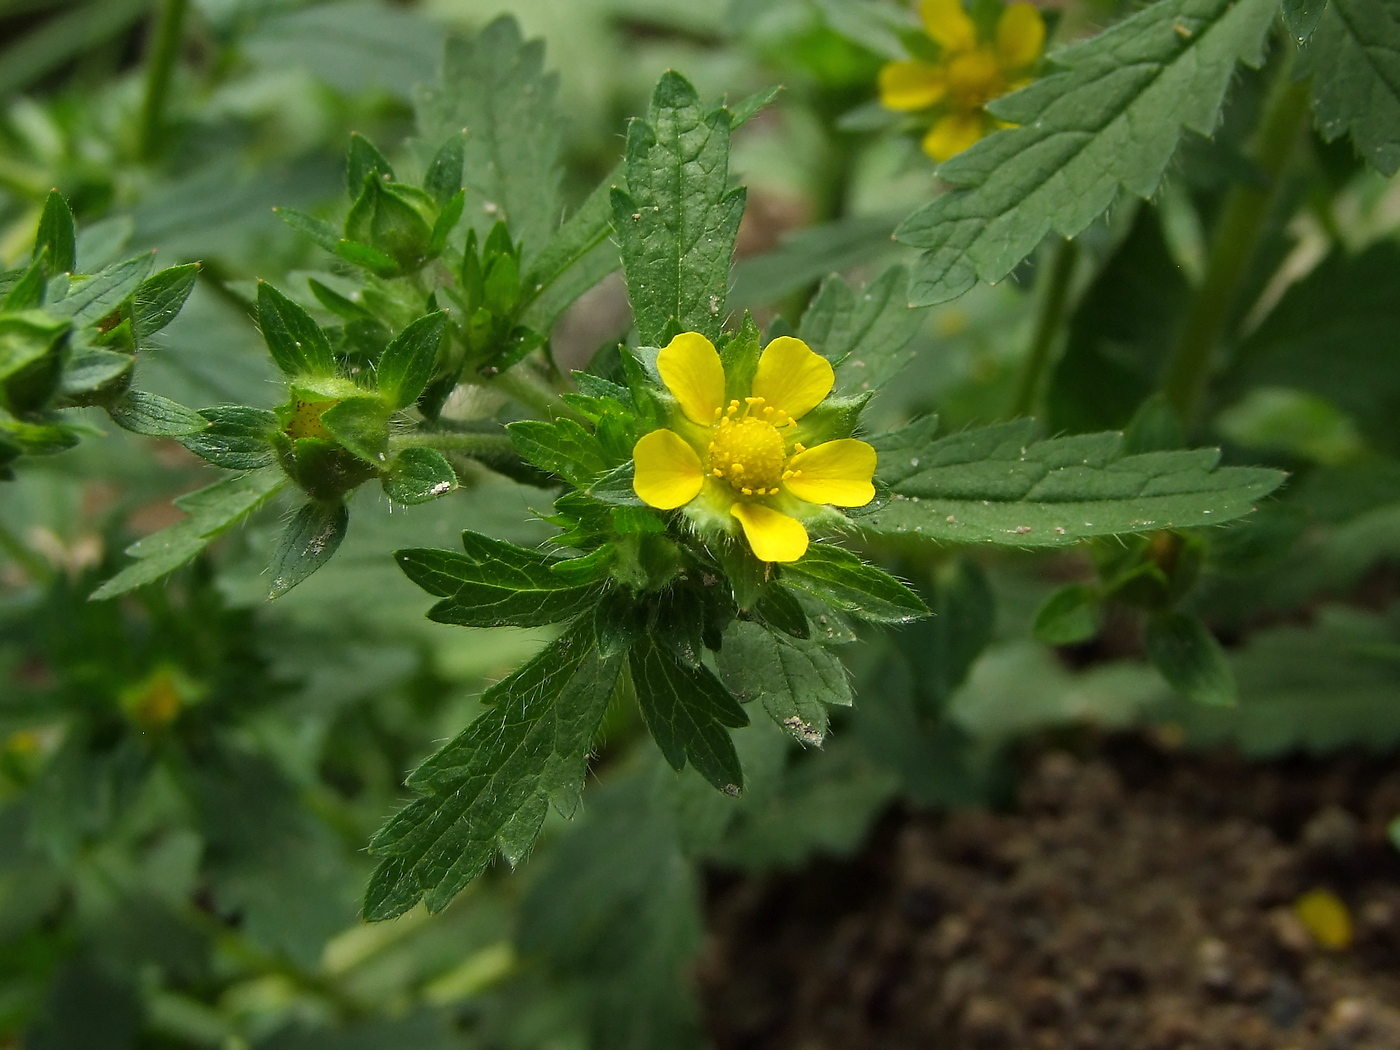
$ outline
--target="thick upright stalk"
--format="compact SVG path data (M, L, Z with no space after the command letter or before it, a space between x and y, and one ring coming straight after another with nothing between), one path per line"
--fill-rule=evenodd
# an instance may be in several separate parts
M496 388L546 420L562 418L581 420L582 416L538 379L521 366L516 366L501 373L488 381L488 385Z
M54 572L50 565L34 552L2 522L0 522L0 552L9 556L30 579L39 584L46 584L52 580Z
M1282 175L1302 130L1307 112L1307 86L1291 80L1289 64L1279 69L1271 99L1255 139L1253 159L1264 179L1264 184L1236 184L1227 195L1217 223L1204 277L1165 370L1162 391L1168 403L1189 427L1194 417L1214 366L1218 349L1227 337L1232 312L1274 200Z
M174 69L179 55L188 0L160 0L148 56L140 129L139 154L144 161L155 157L160 147L164 128L165 110Z
M1062 327L1068 303L1070 286L1078 256L1078 247L1076 241L1065 239L1057 246L1042 300L1029 353L1020 376L1012 408L1012 417L1022 417L1034 414L1045 375L1051 363L1051 354Z

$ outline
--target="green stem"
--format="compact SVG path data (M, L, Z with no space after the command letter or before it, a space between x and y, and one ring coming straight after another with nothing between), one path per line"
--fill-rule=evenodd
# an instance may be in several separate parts
M180 50L184 18L188 7L188 0L160 0L147 67L138 149L142 160L152 160L158 152L162 138L165 110L171 81Z
M1276 85L1255 139L1253 160L1264 177L1264 184L1236 184L1228 193L1217 223L1205 273L1166 368L1162 386L1164 398L1188 427L1195 416L1222 342L1227 338L1234 307L1281 181L1281 177L1301 132L1308 109L1307 85L1292 81L1290 64L1286 63L1278 71Z
M475 458L496 458L515 455L514 445L508 435L500 433L431 430L410 432L392 436L389 443L394 450L410 447L430 448L442 452L456 452Z
M565 402L541 380L529 373L526 368L517 366L509 369L489 380L489 385L501 391L546 420L565 418L583 422L583 417Z
M1034 414L1044 377L1050 365L1052 352L1059 335L1067 309L1070 287L1079 252L1077 242L1066 238L1057 246L1044 295L1042 299L1030 350L1020 377L1012 408L1012 418L1027 416Z
M4 523L0 521L0 549L14 561L30 579L41 585L49 583L54 578L54 571L51 566L31 550Z

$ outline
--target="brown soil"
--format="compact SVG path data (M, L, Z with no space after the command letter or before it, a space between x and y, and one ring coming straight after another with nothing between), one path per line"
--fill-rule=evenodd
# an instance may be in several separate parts
M995 1050L1397 1050L1400 1046L1400 857L1385 839L1386 823L1400 811L1400 762L1351 757L1250 765L1226 755L1199 757L1169 754L1136 740L1108 740L1087 760L1052 751L1033 760L1014 813L890 814L862 856L848 863L819 862L800 872L753 880L720 874L711 881L711 941L700 974L714 1041L719 1050ZM1356 933L1349 948L1322 950L1291 907L1300 894L1321 886L1347 903Z

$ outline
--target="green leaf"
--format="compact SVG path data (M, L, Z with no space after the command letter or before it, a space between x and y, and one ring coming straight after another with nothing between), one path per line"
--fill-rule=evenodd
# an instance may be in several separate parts
M156 437L184 437L206 430L210 425L209 420L200 414L162 396L129 388L119 399L106 406L107 413L117 425L131 432Z
M58 190L54 189L49 193L40 217L32 259L39 261L42 255L46 273L50 275L73 272L76 268L76 236L73 217L67 202Z
M1198 617L1180 612L1161 612L1149 618L1144 640L1149 658L1170 684L1189 700L1205 705L1230 706L1237 702L1236 683L1228 661L1218 642Z
M630 651L629 662L632 680L646 724L667 761L677 770L683 769L687 761L716 788L732 796L742 793L743 772L728 729L745 727L750 721L734 696L703 666L693 667L681 662L664 642L648 632Z
M838 610L872 622L903 623L929 615L929 611L922 599L905 585L879 568L865 563L854 554L828 544L814 544L799 561L783 566L782 578L790 585L807 591Z
M532 464L563 478L580 488L586 488L613 467L595 436L573 420L560 420L550 423L539 421L522 421L510 424L507 428L512 441L522 456Z
M427 448L412 447L402 450L392 461L382 481L384 492L395 502L406 505L414 505L428 502L457 489L458 483L457 476L451 465L440 452Z
M1036 639L1048 645L1057 646L1078 644L1095 636L1100 629L1102 618L1102 606L1093 590L1081 584L1073 584L1060 588L1049 597L1037 612L1033 626L1033 632Z
M135 362L131 354L95 349L86 349L73 354L65 364L59 390L65 397L74 398L92 394L120 381L130 373Z
M362 460L378 468L385 465L388 439L388 423L391 410L380 397L371 395L345 398L321 413L320 421L340 445Z
M39 307L43 302L46 285L43 259L34 261L26 270L17 272L3 290L4 294L0 299L0 309L7 312L27 310Z
M1306 43L1313 33L1329 0L1283 0L1282 13L1285 24L1297 43L1301 45Z
M544 820L546 799L568 814L578 807L588 755L616 681L621 659L599 657L589 625L581 622L510 676L488 689L480 699L485 710L471 725L414 771L407 783L421 796L398 813L372 838L370 853L382 858L366 892L364 916L371 921L393 918L425 897L429 911L439 911L487 866L506 840L517 860Z
M199 264L188 264L159 271L141 283L132 301L131 316L132 333L139 347L152 335L164 328L178 315L194 288L200 269Z
M878 388L900 371L915 356L908 347L923 320L923 311L908 306L908 274L903 266L888 270L859 293L836 273L827 278L802 318L798 336L835 365L838 394L853 395Z
M436 622L470 626L537 626L566 620L596 603L599 591L594 584L578 585L551 569L559 561L538 552L471 532L463 532L464 554L434 549L413 549L396 551L394 557L407 576L430 594L443 598L427 615Z
M258 322L268 349L279 369L285 374L292 377L308 375L325 377L336 374L336 360L326 334L306 310L265 282L259 282L257 293Z
M294 208L281 207L273 209L276 215L292 229L302 234L327 252L336 253L337 245L341 238L340 233L330 224Z
M992 640L996 624L996 605L990 581L978 565L964 556L946 560L920 579L932 613L891 636L894 643L907 660L911 671L910 692L911 708L925 729L938 725L956 691L963 685L976 662Z
M940 177L955 187L912 215L898 230L900 240L926 251L913 271L911 302L931 305L957 297L980 280L998 282L1031 253L1049 232L1075 237L1108 209L1121 189L1145 199L1154 193L1185 129L1211 135L1238 61L1257 66L1279 0L1160 0L1098 36L1058 51L1051 60L1059 69L989 107L997 118L1018 126L991 135L940 167Z
M257 471L228 478L199 491L177 498L174 504L189 515L187 519L141 540L127 548L125 553L137 559L93 592L90 600L106 600L157 580L192 559L220 534L265 503L288 482L285 476L276 471Z
M348 510L342 502L310 501L297 510L279 538L271 564L270 600L281 597L311 575L331 558L344 538L348 525Z
M140 285L149 273L154 263L154 253L147 253L108 267L97 274L80 280L75 279L64 297L46 307L52 315L69 318L76 328L97 323L117 309Z
M718 662L721 679L738 700L746 703L758 698L774 721L804 744L821 746L828 726L827 706L850 706L853 701L844 666L833 652L816 641L804 641L751 622L735 620L725 632Z
M394 258L377 248L350 239L341 239L336 244L334 250L335 254L353 264L361 267L380 277L390 278L402 275L400 265Z
M743 188L728 188L729 114L723 108L706 114L692 85L677 73L664 73L655 90L648 118L630 123L626 149L626 189L612 189L613 217L640 339L643 345L664 346L671 324L717 339L725 317L724 308L735 239L745 203Z
M405 408L415 403L433 376L447 318L446 312L440 311L417 319L406 327L385 349L379 361L376 374L380 393L394 409Z
M1299 78L1312 76L1311 94L1318 130L1329 143L1349 131L1360 155L1374 168L1388 177L1400 169L1400 8L1391 0L1329 0L1325 7L1311 15L1316 27L1300 51L1297 71Z
M1281 387L1318 394L1352 417L1370 442L1393 455L1400 454L1400 416L1395 407L1400 401L1400 330L1391 322L1400 288L1400 246L1384 240L1355 255L1338 250L1321 262L1309 275L1290 287L1276 307L1244 342L1222 381L1224 403L1231 403L1258 387Z
M279 425L275 414L267 410L244 406L221 406L200 410L199 415L209 422L208 428L181 439L181 443L192 452L214 465L230 470L255 470L272 464L275 457L271 439Z
M901 216L892 214L847 216L836 221L801 229L784 236L775 250L739 261L733 269L729 301L731 308L765 306L803 290L834 272L842 272L873 263L899 250L891 238Z
M1222 523L1252 512L1256 502L1284 481L1282 472L1260 468L1218 467L1219 450L1199 449L1123 456L1121 433L1091 434L1030 443L1031 423L1025 421L966 431L932 442L917 455L898 461L902 478L893 484L891 503L856 522L871 534L901 535L945 542L1003 544L1028 547L1068 545L1082 538ZM906 475L902 464L918 460L918 471Z
M544 48L541 41L524 42L515 19L507 16L494 20L474 38L453 37L447 42L440 83L418 88L415 105L420 136L435 145L467 129L463 147L467 219L483 240L497 220L505 220L515 238L523 240L527 261L539 251L558 227L560 211L558 189L561 175L558 160L561 127L555 104L557 77L544 73Z

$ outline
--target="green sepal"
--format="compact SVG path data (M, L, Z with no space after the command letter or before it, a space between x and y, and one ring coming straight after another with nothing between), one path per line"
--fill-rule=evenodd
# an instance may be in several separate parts
M394 457L382 479L383 491L395 502L406 505L415 505L428 502L455 490L458 486L458 479L451 465L441 453L434 449L411 447L403 450Z
M99 323L117 311L146 278L154 263L154 252L148 252L108 267L95 275L71 282L63 296L47 303L45 310L56 317L67 317L76 329Z
M130 320L132 334L137 347L144 347L150 337L170 324L180 312L194 288L200 269L199 263L193 263L161 270L143 281L136 291L131 303Z
M48 404L60 382L65 346L69 333L68 324L36 311L0 315L0 408L19 413L38 411Z
M387 458L388 425L391 409L379 396L366 395L346 398L326 409L320 416L321 423L343 447L370 465L383 470Z
M740 704L707 667L689 667L652 634L643 634L630 650L628 660L632 681L646 725L669 764L679 771L689 762L705 779L722 792L736 797L743 792L743 771L728 730L749 725L749 719Z
M44 270L44 258L37 259L15 280L7 287L4 297L0 301L0 310L7 312L16 312L36 309L43 304L47 280Z
M335 253L341 236L332 225L297 209L284 207L274 208L274 212L287 226L300 233L328 252Z
M57 391L63 407L80 407L101 404L119 395L130 382L134 359L131 354L91 348L74 352L64 364Z
M1231 706L1237 703L1238 696L1234 675L1227 658L1219 643L1198 617L1184 613L1167 611L1149 617L1144 639L1148 656L1167 681L1184 696L1197 703L1213 706Z
M379 473L378 468L334 441L316 437L305 437L292 440L280 431L274 431L271 440L279 461L288 475L314 501L332 503L340 500L344 495Z
M257 291L258 323L271 356L280 370L289 377L312 376L327 377L337 373L336 358L326 334L307 311L266 282L259 281Z
M444 206L462 191L466 133L460 132L447 139L439 149L429 167L424 179L423 189L440 204Z
M1059 646L1079 644L1097 636L1102 623L1103 609L1097 594L1092 588L1079 584L1071 584L1056 590L1039 608L1033 624L1033 632L1036 639L1048 645Z
M376 372L379 392L393 409L402 409L414 404L425 390L435 371L439 352L447 322L447 315L443 310L417 319L405 328L384 350L379 360Z
M930 615L927 606L917 594L894 577L845 550L826 544L813 544L800 560L783 566L782 579L790 585L807 591L837 609L868 621L882 623L904 623Z
M121 396L104 406L108 415L117 425L131 432L154 437L187 437L208 429L211 423L204 416L170 399L154 394L128 388Z
M400 275L400 268L398 262L384 252L365 244L349 239L341 239L335 244L334 253L346 261L361 267L382 278L392 278Z
M334 554L343 540L348 526L349 514L343 502L314 500L305 504L295 513L279 538L271 564L270 599L280 598L324 565Z
M352 201L361 195L366 180L371 177L390 180L394 179L394 171L386 157L367 139L357 132L351 132L347 161L346 190Z
M67 202L58 190L54 189L48 195L41 213L32 257L35 262L41 264L47 275L73 272L76 268L76 235L73 216Z
M424 215L431 206L431 200L421 191L373 176L365 178L362 191L347 216L344 231L346 240L369 247L393 260L401 274L417 270L431 254L432 228Z

